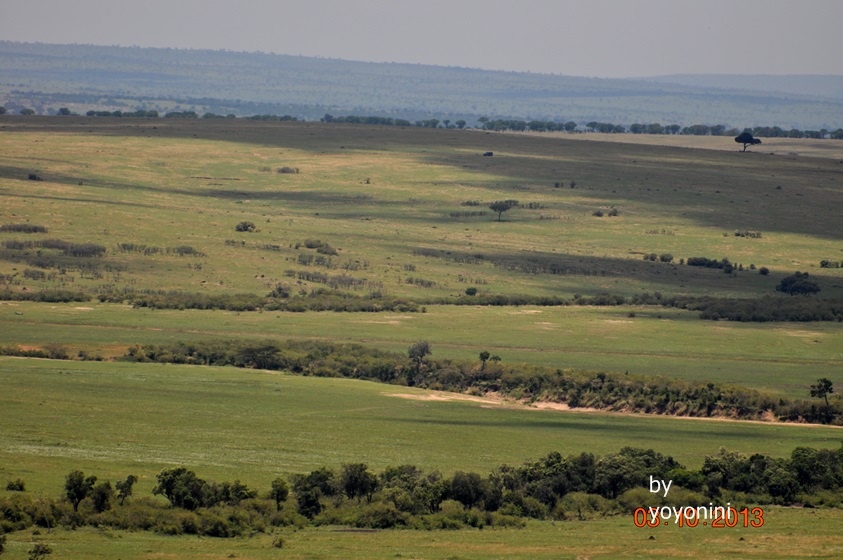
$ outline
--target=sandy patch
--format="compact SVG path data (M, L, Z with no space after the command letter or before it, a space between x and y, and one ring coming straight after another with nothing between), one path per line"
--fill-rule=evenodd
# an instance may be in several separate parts
M526 410L557 411L561 412L601 414L619 416L627 416L639 418L658 416L680 420L690 420L722 422L738 422L756 424L788 426L813 427L817 428L832 427L843 430L842 426L789 422L779 422L771 412L765 412L761 420L746 420L723 417L702 417L649 414L638 412L628 412L604 410L586 407L579 407L573 408L564 403L541 401L534 402L506 399L494 393L483 397L454 393L433 391L426 393L382 393L382 395L420 401L446 402L461 401L475 402L484 407L516 408Z
M440 392L432 392L428 393L383 393L384 395L412 400L444 402L445 401L467 401L496 406L513 405L512 401L508 402L501 398L497 397L481 397L456 393Z
M543 312L541 310L529 309L525 309L523 310L519 310L510 312L509 314L517 315L526 314L526 315L539 314Z
M74 307L75 310L81 310L85 311L89 310L93 310L93 308L91 307Z

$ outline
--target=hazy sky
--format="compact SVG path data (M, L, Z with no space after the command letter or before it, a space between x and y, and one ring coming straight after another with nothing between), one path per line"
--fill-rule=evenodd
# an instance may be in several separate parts
M27 42L68 43L257 51L358 60L404 62L588 76L613 77L648 76L674 73L843 74L843 47L840 39L843 20L843 0L242 0L145 0L137 3L120 0L21 0L6 2L0 12L0 39Z

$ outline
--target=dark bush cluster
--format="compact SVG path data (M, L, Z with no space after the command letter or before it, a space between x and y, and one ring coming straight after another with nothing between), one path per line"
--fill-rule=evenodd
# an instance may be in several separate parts
M8 249L15 250L42 249L49 249L61 251L65 255L73 257L99 257L106 253L106 247L93 243L75 243L57 239L45 239L47 240L31 241L7 240L3 242L3 246Z
M4 224L0 225L0 232L32 233L45 233L49 230L44 226L26 223L18 223L16 224Z

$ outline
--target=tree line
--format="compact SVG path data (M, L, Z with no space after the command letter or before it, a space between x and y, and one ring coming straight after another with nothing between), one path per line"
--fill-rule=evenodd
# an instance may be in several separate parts
M321 467L310 472L275 478L264 489L251 488L238 480L219 483L203 479L185 466L168 467L159 472L151 496L134 496L133 489L138 477L130 475L114 484L76 470L66 474L62 497L52 499L28 495L23 479L8 482L9 493L0 499L0 534L24 530L34 526L45 528L91 526L130 530L146 530L169 535L188 534L225 538L262 532L269 533L283 526L334 525L376 529L454 529L490 526L523 526L526 518L549 520L587 520L611 515L630 514L640 507L678 506L695 508L729 504L735 507L765 504L840 507L843 503L843 450L796 447L787 458L776 458L757 453L749 456L723 449L706 457L700 469L688 469L671 457L650 449L626 447L602 457L586 452L564 456L558 452L518 465L501 465L487 474L459 471L447 475L408 464L387 467L377 474L364 463L343 463L339 468ZM672 482L669 495L654 494L648 485L651 478Z
M355 378L430 389L482 395L491 392L525 402L547 401L597 409L698 417L727 417L739 419L761 419L770 412L781 421L843 424L843 404L839 400L799 400L776 397L745 387L648 376L554 368L527 364L509 364L485 351L480 353L478 361L435 359L428 341L420 341L410 346L406 355L383 351L356 344L335 344L313 341L289 341L285 342L228 340L154 345L141 345L130 347L121 359L125 361L170 363L238 367L288 371L302 375Z
M475 128L491 131L574 132L595 132L609 134L644 134L710 136L737 136L745 131L759 137L778 138L843 139L843 127L832 130L823 128L818 130L787 129L777 126L757 126L740 129L721 124L695 124L684 126L678 124L642 123L622 124L596 121L582 122L561 119L551 120L492 118L480 116L475 124ZM320 120L321 122L431 128L461 129L472 128L465 119L454 120L433 118L414 120L374 115L335 115L327 113ZM257 114L245 117L238 117L232 113L224 114L206 112L201 115L193 110L171 111L164 114L163 118L216 119L229 119L242 118L255 120L284 121L296 121L300 118L289 115ZM89 110L84 114L89 117L150 118L161 118L158 110L125 111ZM56 113L60 116L70 116L75 114L63 106ZM21 115L34 115L35 111L25 108L18 111ZM0 105L0 116L8 111Z

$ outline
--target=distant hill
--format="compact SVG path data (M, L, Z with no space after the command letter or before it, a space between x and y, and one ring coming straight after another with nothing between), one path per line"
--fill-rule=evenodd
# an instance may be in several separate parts
M411 120L425 118L465 120L472 126L479 117L587 122L680 124L723 124L729 127L766 126L806 129L835 129L843 126L843 100L837 77L807 76L781 81L773 77L671 76L635 80L593 78L396 63L373 63L260 53L82 45L56 45L0 41L0 104L13 111L26 106L46 115L64 107L81 114L88 110L188 110L245 116L260 114L290 115L315 121L325 114L389 116Z
M721 89L781 93L785 94L839 100L843 100L843 76L829 75L758 75L700 74L683 74L660 76L640 79L650 82L687 86L700 89L707 89L716 88Z

